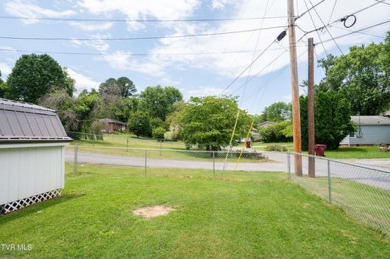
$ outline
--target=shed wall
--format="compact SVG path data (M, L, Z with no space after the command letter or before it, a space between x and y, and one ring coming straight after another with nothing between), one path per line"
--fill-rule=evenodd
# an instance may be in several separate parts
M29 147L24 147L4 148L0 149L0 204L4 204L10 202L54 190L64 188L64 146L46 146L36 147L33 146Z

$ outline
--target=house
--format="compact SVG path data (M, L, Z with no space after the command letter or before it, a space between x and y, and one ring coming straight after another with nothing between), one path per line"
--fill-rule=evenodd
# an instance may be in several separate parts
M356 131L350 134L343 139L340 145L371 145L390 144L390 118L382 116L351 116L351 120L357 125Z
M24 103L12 101L0 98L0 215L9 212L55 197L60 196L61 192L64 187L64 165L65 153L64 146L68 144L72 139L68 137L55 111L40 106Z
M260 123L257 125L258 128L267 127L275 124L275 122L269 121L265 121Z
M106 133L118 132L118 131L122 132L127 130L127 124L118 120L117 120L106 118L98 120L104 124L102 131Z

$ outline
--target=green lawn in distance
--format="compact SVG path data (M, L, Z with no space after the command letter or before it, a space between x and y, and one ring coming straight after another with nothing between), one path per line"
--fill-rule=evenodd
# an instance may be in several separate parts
M66 187L62 197L32 206L0 217L0 239L2 244L32 244L32 250L21 252L0 250L0 257L62 258L77 257L93 258L102 257L111 258L126 257L149 258L251 258L256 257L279 258L390 258L389 240L350 219L340 210L309 194L300 187L287 181L284 173L261 173L225 172L224 178L217 176L212 178L212 171L194 170L174 170L148 169L148 174L145 178L143 169L124 167L98 166L84 166L79 174L66 174ZM144 219L132 214L132 210L149 205L166 205L177 209L168 215L152 219ZM68 173L72 169L67 167Z

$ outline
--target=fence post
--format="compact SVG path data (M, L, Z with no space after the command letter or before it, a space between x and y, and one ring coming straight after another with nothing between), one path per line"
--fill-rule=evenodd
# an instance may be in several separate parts
M330 160L327 160L327 165L328 181L328 198L330 203L332 203L332 199L331 186L331 179L330 164Z
M127 153L128 151L128 147L129 139L127 137Z
M215 151L213 151L212 155L213 153L213 178L215 178Z
M73 169L73 173L77 173L77 165L78 161L77 163L78 157L78 144L75 144L74 149L74 160Z
M287 151L287 165L288 169L287 167L288 173L288 178L290 182L291 180L291 156L290 151Z
M147 151L145 148L145 165L144 176L146 176L147 166Z

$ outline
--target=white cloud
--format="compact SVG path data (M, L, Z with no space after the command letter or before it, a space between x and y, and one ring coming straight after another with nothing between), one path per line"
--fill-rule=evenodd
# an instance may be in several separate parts
M79 93L85 89L89 90L94 89L98 89L98 87L100 84L99 82L95 81L89 77L79 73L74 70L70 68L67 68L67 71L70 77L76 81L75 86L77 93Z
M23 20L24 23L29 24L37 23L39 21L35 18L44 17L54 17L56 18L69 16L75 14L75 12L71 10L61 10L59 11L48 9L43 8L37 5L32 4L31 1L16 0L14 1L8 1L5 5L5 9L9 14L21 17L28 18Z
M141 1L132 1L110 0L81 0L78 5L93 14L107 14L119 12L126 16L129 20L129 25L134 31L145 27L142 23L131 21L130 20L140 20L150 17L161 20L166 19L179 19L187 17L192 14L196 7L200 5L200 0L188 0L166 1L145 0Z
M225 89L215 87L211 87L203 86L196 89L192 89L187 91L186 94L188 97L195 96L199 97L210 96L216 96L220 95L223 91ZM225 92L225 94L228 94L228 92Z
M100 23L89 23L73 22L69 22L70 25L75 27L81 30L86 31L104 31L108 30L112 28L113 24L112 22Z
M12 67L5 63L0 63L1 78L5 81L7 77L12 71Z
M95 39L96 40L91 40L85 41L76 39L72 39L70 42L72 46L73 45L75 47L87 46L97 50L98 52L105 53L110 49L110 45L104 40L103 39L111 38L112 37L108 34L96 34L89 36L91 39Z
M166 75L163 71L165 67L164 61L160 60L160 62L156 61L153 57L143 60L139 61L131 58L131 52L117 51L112 54L103 55L103 59L109 63L112 68L124 71L134 71L142 73L147 74L152 77L163 77Z
M212 3L212 8L215 9L221 9L225 8L225 7L227 4L235 2L236 1L228 0L213 0Z

